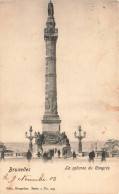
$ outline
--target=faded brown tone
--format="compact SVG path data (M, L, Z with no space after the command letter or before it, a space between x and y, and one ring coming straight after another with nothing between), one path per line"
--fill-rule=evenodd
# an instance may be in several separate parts
M56 22L56 26L59 30L59 35L57 43L57 88L58 112L62 121L61 130L66 132L70 140L74 140L73 132L77 129L78 125L82 125L82 128L87 131L87 140L97 139L102 140L106 140L109 138L117 138L118 128L118 122L119 92L118 88L119 78L118 74L119 70L118 65L118 23L118 3L115 1L85 1L70 0L62 2L53 0L54 14ZM24 137L24 132L32 125L33 129L42 131L42 126L41 121L44 113L45 93L45 53L44 30L47 17L47 9L48 1L41 0L17 1L10 0L8 1L0 1L0 61L1 83L0 103L1 107L1 120L0 129L2 141L26 141ZM105 125L107 129L106 133L102 135Z
M119 30L118 25L119 17L118 2L114 1L78 0L53 0L55 12L56 26L59 30L59 35L57 43L57 86L58 92L57 96L58 102L58 112L62 121L61 130L66 132L70 140L74 141L74 132L80 124L83 130L86 130L87 134L86 140L105 140L119 137L119 83L118 52ZM7 142L26 141L24 134L31 124L33 129L42 131L41 121L44 113L45 91L45 45L43 33L47 16L47 9L48 1L44 0L0 0L0 98L0 141ZM6 190L6 186L19 187L40 187L55 188L55 191L47 191L47 193L67 194L117 194L119 191L119 186L118 182L119 178L119 169L118 160L110 160L101 165L100 160L91 165L93 170L88 170L89 166L88 161L84 162L80 160L62 160L55 163L42 163L42 161L32 160L29 165L25 160L22 163L18 158L17 162L12 161L0 162L0 194L6 194L10 193L15 194L33 194L46 193L46 191L12 191ZM56 182L19 182L15 180L10 184L3 178L9 170L10 166L14 168L22 168L25 166L31 168L31 177L37 178L43 175L48 178L57 176ZM71 168L81 166L88 168L84 171L78 170L64 170L68 164ZM95 170L96 165L111 168L107 171ZM10 176L22 177L25 173L19 173L12 172ZM94 150L94 142L90 147Z

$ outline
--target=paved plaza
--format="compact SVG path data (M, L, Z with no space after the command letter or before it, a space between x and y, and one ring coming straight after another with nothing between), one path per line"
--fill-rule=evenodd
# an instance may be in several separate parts
M76 157L78 158L73 160L73 158L72 157L68 158L60 157L62 158L54 157L50 160L48 160L44 162L53 163L61 163L59 162L63 163L67 163L70 162L77 163L77 162L81 163L85 162L84 163L86 162L90 164L94 164L91 162L89 162L89 158L87 157ZM10 157L12 158L8 157L10 158L5 158L5 161L1 161L0 159L0 163L7 162L21 162L19 161L23 162L26 162L27 160L27 158L23 157ZM113 158L106 158L106 162L102 162L105 164L118 162L117 163L119 162L119 158L115 157ZM45 161L41 158L36 157L32 157L32 158L30 162L42 162ZM99 164L103 163L101 162L101 158L99 157L94 159L94 163Z

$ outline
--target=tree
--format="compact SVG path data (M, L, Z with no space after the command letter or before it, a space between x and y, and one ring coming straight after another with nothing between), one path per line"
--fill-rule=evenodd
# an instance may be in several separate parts
M119 140L109 139L104 145L104 149L110 152L109 153L111 156L112 154L112 152L117 150L118 152L119 148Z

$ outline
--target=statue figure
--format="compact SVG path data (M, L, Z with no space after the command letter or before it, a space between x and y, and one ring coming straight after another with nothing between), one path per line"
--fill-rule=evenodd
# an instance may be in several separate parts
M45 109L48 110L50 109L50 106L48 96L45 101Z
M54 98L53 105L52 112L55 113L56 113L56 106L57 108L56 104L56 100Z
M42 145L45 144L45 138L43 134L41 134L38 132L36 139L36 143L38 148L38 152L43 153L43 150Z
M45 143L45 139L44 134L42 134L38 137L37 141L37 145L39 146L41 146Z
M50 110L52 113L56 113L57 111L56 97L56 96L55 92L51 90L50 92L49 90L49 93L45 100L45 108L46 110Z
M51 3L51 0L49 4L48 2L48 16L52 16L52 18L54 14L53 3Z

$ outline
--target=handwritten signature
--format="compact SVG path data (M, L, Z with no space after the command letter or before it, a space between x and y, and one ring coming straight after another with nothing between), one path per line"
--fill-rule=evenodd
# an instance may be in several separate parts
M15 175L11 177L10 177L8 173L4 176L3 175L3 179L7 181L9 183L13 183L15 180L20 181L26 181L30 182L41 181L48 181L48 180L52 181L56 181L56 177L51 177L46 179L43 172L40 176L41 177L36 178L32 178L31 175L23 175L22 177L18 177Z

